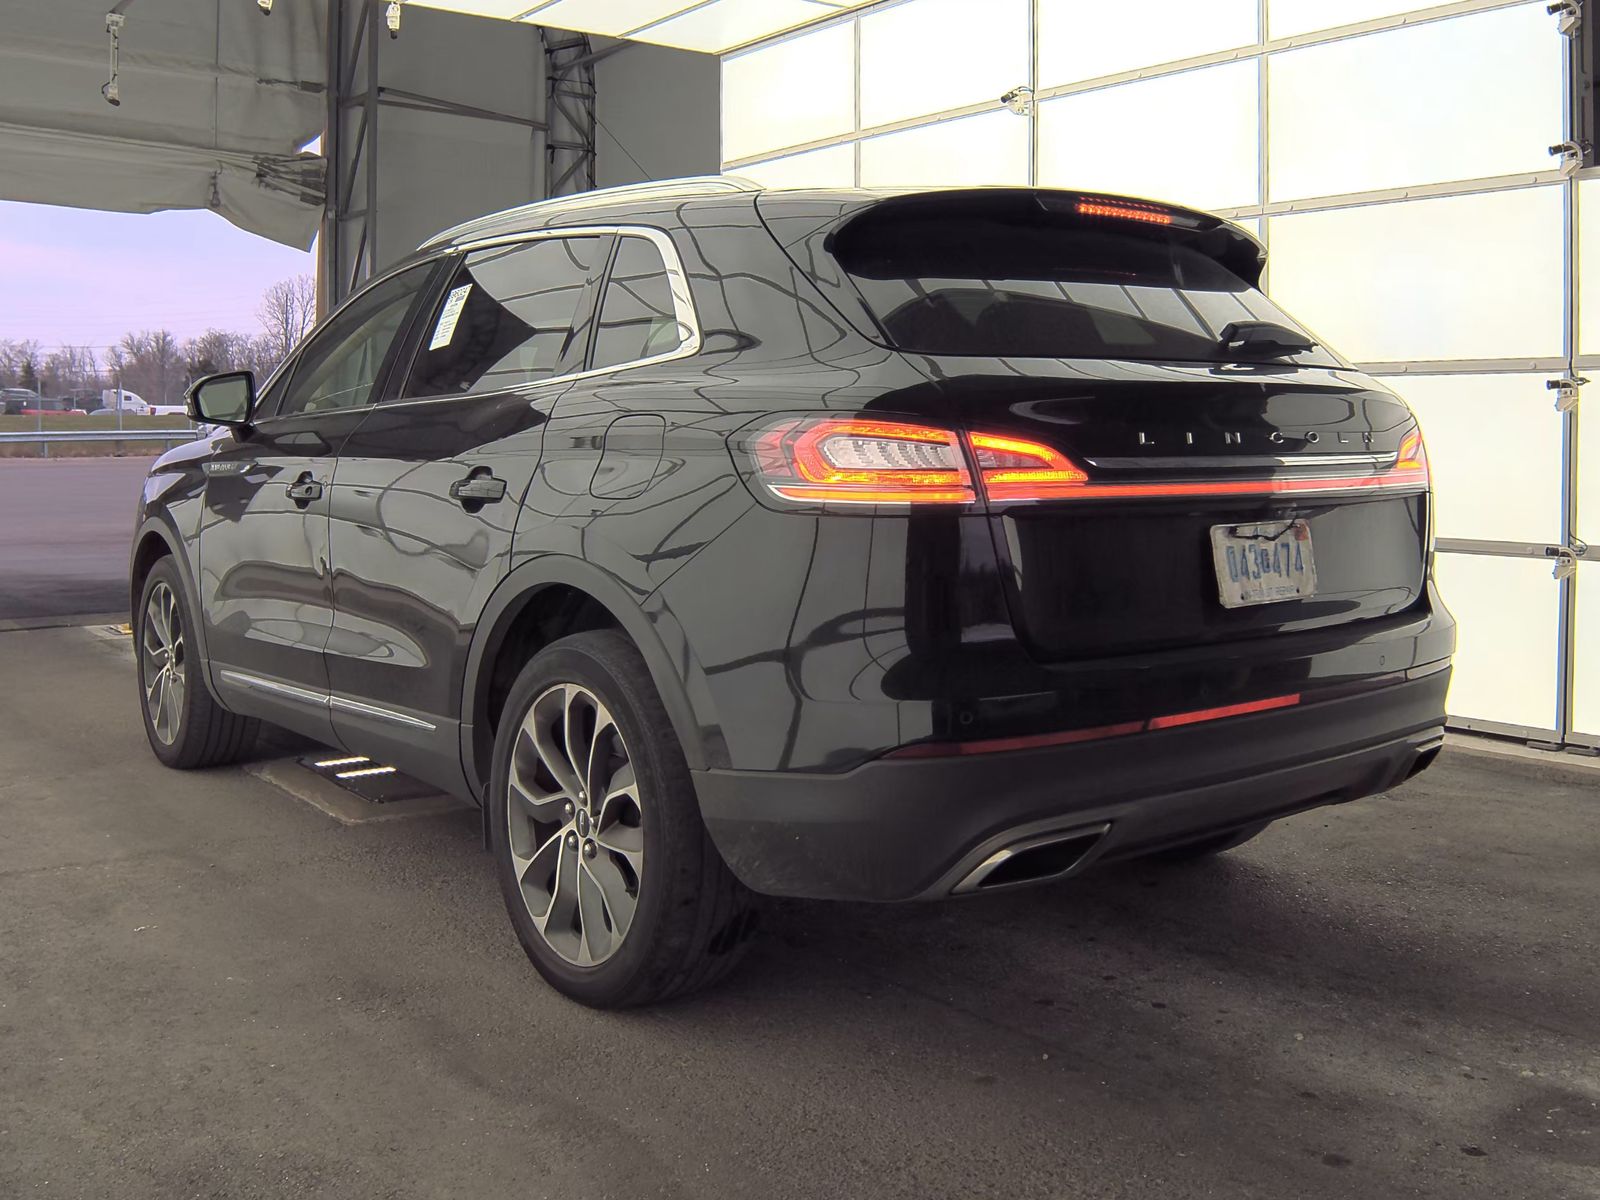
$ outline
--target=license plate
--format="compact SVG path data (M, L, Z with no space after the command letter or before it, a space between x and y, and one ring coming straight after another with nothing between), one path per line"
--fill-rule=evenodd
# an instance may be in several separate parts
M1312 597L1316 589L1316 573L1309 527L1305 520L1211 527L1210 531L1220 599L1223 607L1234 608Z

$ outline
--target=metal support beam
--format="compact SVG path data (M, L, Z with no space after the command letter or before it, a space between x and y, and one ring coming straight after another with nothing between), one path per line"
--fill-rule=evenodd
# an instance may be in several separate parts
M594 64L613 51L593 51L588 37L580 34L569 35L541 28L540 35L545 51L547 86L547 194L552 197L593 190L596 185L596 100Z
M406 181L385 179L379 154L380 123L391 140L398 135L400 112L410 111L498 124L502 141L506 124L526 131L560 170L551 170L548 179L562 178L570 191L593 187L593 63L573 64L591 54L588 39L562 34L555 50L571 78L549 83L550 113L560 106L565 124L552 134L548 115L540 112L537 90L528 96L529 113L519 114L520 102L493 108L405 87L406 61L416 62L414 54L385 55L382 48L389 40L382 15L386 0L329 0L327 113L323 152L329 164L329 180L320 251L320 303L325 314L407 248L380 240L380 216L385 210L386 187L401 186ZM407 21L401 39L424 37L415 45L425 47L427 27ZM528 180L528 198L536 200L552 193L537 176ZM428 13L428 21L467 19L444 13ZM546 62L549 66L549 38L541 29ZM471 180L464 180L463 189L472 191Z

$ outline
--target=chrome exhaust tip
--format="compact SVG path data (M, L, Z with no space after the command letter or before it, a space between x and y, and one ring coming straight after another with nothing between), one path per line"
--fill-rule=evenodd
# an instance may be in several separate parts
M1064 878L1084 865L1109 831L1110 823L1043 834L1022 839L1003 847L984 859L955 885L950 894L958 895L1020 886Z

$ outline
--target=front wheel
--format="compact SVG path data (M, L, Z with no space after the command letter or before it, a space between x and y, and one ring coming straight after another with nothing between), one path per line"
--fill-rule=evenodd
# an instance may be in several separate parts
M235 762L254 745L259 723L225 710L215 701L202 678L203 664L194 647L194 618L175 565L169 557L156 562L145 581L133 631L141 710L150 747L164 765L182 770Z
M539 973L563 994L591 1006L611 1009L655 1002L711 984L732 969L755 926L755 899L728 871L705 829L681 748L638 650L619 631L605 630L575 634L551 644L527 663L509 693L496 738L487 817L501 888L520 942Z

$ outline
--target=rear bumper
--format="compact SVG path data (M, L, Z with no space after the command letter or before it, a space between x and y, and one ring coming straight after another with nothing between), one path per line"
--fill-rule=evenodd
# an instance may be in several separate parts
M1132 856L1216 832L1382 791L1406 779L1442 743L1445 699L1450 673L1447 667L1416 679L1320 702L1309 691L1299 707L1096 742L944 759L877 759L842 774L703 770L694 776L708 830L734 873L756 892L818 898L890 901L947 896L984 861L1007 846L1054 832L1108 827L1089 857L1102 861Z

